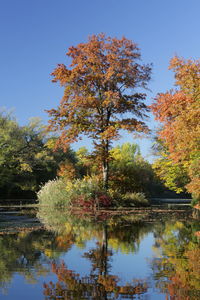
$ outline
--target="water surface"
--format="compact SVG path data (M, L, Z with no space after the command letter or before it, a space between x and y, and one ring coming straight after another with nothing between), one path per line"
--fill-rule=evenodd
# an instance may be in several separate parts
M13 229L20 217L19 213L5 214L1 211L0 220L0 299L39 299L155 299L200 299L200 241L197 233L200 229L198 222L190 220L186 222L178 219L161 221L145 222L136 216L131 215L125 216L92 218L80 216L76 217L54 211L47 214L39 214L40 220L45 224L44 228L34 220L32 215L23 214L24 220L29 221L29 227L16 226L15 230L5 229L6 222L11 222ZM11 216L14 216L14 222Z

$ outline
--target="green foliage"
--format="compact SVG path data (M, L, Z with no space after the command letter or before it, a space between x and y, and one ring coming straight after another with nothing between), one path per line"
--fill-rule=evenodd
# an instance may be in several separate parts
M63 179L59 178L61 179L56 179L48 181L40 190L37 194L38 199L40 207L41 206L54 207L58 207L70 205L71 203L71 199L68 191L66 188L66 183Z
M94 177L84 177L84 179L77 179L73 181L67 181L66 185L66 189L69 194L69 197L73 199L74 199L78 196L83 195L85 195L88 199L93 193L98 192L101 190L98 180Z
M153 171L151 166L148 162L144 160L140 153L139 145L134 144L126 143L121 146L117 146L110 151L112 160L110 164L110 171L111 175L110 180L110 189L117 191L122 194L124 194L127 192L142 192L152 194L152 190L156 183L156 179Z
M192 198L196 200L200 203L200 157L194 156L192 161L188 169L188 173L190 177L191 178L192 178L191 182L186 186L188 190L192 195Z
M125 143L120 146L117 146L110 150L111 157L113 160L113 164L119 164L123 166L129 164L131 164L136 158L136 157L140 156L140 149L138 145L137 144Z
M95 159L94 155L91 154L86 147L80 147L76 152L77 163L77 167L78 171L80 177L88 176L92 176L98 173L99 172L99 168L98 163Z
M28 194L23 191L29 191L36 192L39 188L40 185L56 177L57 171L61 162L63 162L67 159L74 164L76 160L74 153L69 149L65 154L62 150L54 151L52 145L55 144L56 138L51 138L47 136L45 127L43 126L38 118L34 118L25 126L20 126L12 116L5 112L0 114L0 185L1 197L6 198L15 197L19 196L21 198ZM33 197L33 192L30 197Z
M177 163L175 163L170 159L166 157L164 157L156 160L153 165L153 168L160 179L164 182L165 186L174 191L177 193L185 192L185 186L188 182L188 178L187 173L185 169L181 164Z
M170 158L168 149L166 147L161 139L157 137L154 137L155 141L152 148L153 150L153 154L158 157L157 158L152 165L153 170L160 180L164 185L166 187L171 191L175 191L178 194L187 192L185 187L188 182L189 182L189 178L187 170L187 168L179 162L175 162Z

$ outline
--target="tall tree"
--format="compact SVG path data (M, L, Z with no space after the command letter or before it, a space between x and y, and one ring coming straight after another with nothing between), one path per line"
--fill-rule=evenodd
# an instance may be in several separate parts
M179 88L178 90L160 94L158 94L152 107L153 112L158 120L164 125L159 132L159 137L168 151L169 153L169 158L176 164L182 165L184 169L186 169L190 178L190 183L187 185L188 191L193 193L200 201L200 174L199 170L200 154L200 61L190 60L185 60L174 56L170 63L170 67L175 73L176 84Z
M103 34L91 36L87 43L83 43L79 44L75 47L70 47L67 56L72 59L72 63L68 67L63 64L59 64L53 72L53 82L59 82L64 88L64 95L57 109L53 109L48 111L51 118L50 123L50 129L61 132L61 135L57 145L66 148L71 143L85 135L92 139L94 144L97 157L100 158L103 174L103 180L106 187L108 184L109 151L112 141L120 138L120 130L143 132L149 130L143 120L147 113L148 109L144 102L146 95L141 92L141 88L146 88L147 84L150 79L151 68L150 65L143 65L139 63L141 57L140 52L136 44L124 37L121 39L107 37Z

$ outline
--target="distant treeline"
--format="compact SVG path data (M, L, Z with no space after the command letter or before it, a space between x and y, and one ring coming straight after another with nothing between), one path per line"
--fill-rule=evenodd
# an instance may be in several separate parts
M63 150L54 148L57 138L50 136L38 118L34 118L25 126L20 126L13 116L5 112L0 114L0 199L36 199L36 194L42 185L48 181L58 177L63 177L69 179L82 178L85 176L101 176L101 164L95 156L95 153L91 154L84 146L76 152L69 148L64 152ZM161 196L170 197L175 197L176 193L168 190L155 174L151 164L143 158L140 152L139 146L135 144L126 143L110 150L110 176L109 187L113 190L123 194L127 192L143 192L149 197L157 197Z

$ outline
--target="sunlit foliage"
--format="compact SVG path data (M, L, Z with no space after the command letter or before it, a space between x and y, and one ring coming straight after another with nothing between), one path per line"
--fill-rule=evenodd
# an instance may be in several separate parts
M170 67L175 73L175 83L179 88L179 90L158 94L152 107L152 109L157 119L161 122L163 126L159 133L159 137L169 153L168 159L172 160L175 163L179 163L183 169L187 170L190 180L189 184L186 187L190 193L192 193L194 197L199 198L200 196L200 175L198 165L199 167L200 151L200 60L185 60L175 56L170 63Z
M110 166L110 188L122 194L129 193L136 193L140 192L147 194L148 196L153 194L157 188L158 184L157 185L158 181L149 162L144 159L141 154L139 146L137 144L125 143L120 146L116 146L110 150L110 155L111 159Z
M100 158L104 183L107 187L108 179L108 173L109 151L111 142L119 138L121 129L131 131L147 132L149 130L143 120L147 113L148 109L144 102L146 95L140 92L138 88L146 88L148 82L150 78L151 67L148 65L142 65L139 61L141 57L139 49L136 44L124 37L121 39L107 37L103 34L91 36L88 42L79 44L69 48L67 55L72 61L68 67L63 64L59 64L52 74L54 82L59 82L64 88L64 95L57 109L48 110L50 117L50 129L62 133L56 145L67 149L68 145L85 135L92 139L96 150L96 156Z
M186 192L186 185L189 181L189 177L188 174L187 169L183 164L179 162L175 162L172 158L169 157L169 153L166 148L160 140L156 139L156 141L153 146L154 152L155 155L159 157L155 161L152 166L153 169L157 175L165 184L165 186L174 191L177 193Z

